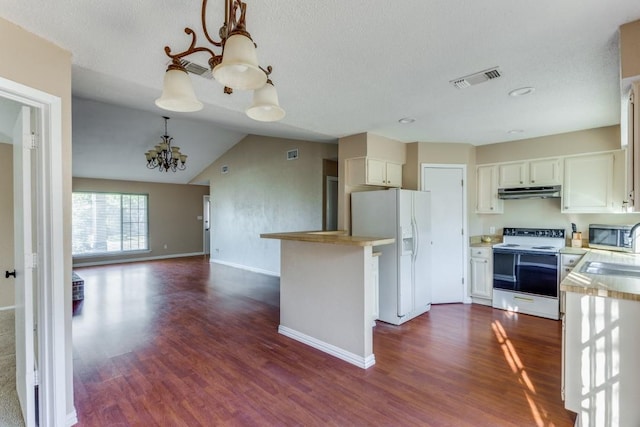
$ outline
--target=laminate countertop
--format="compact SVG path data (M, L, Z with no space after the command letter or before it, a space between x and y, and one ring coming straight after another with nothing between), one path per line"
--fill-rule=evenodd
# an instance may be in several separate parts
M592 274L585 272L581 272L584 265L590 262L602 262L629 265L640 267L640 255L627 253L593 249L589 249L579 262L561 283L560 288L561 291L578 293L587 295L621 299L623 300L640 301L640 277L632 277L616 275L610 275Z
M389 244L396 242L394 238L381 238L375 237L353 236L349 235L346 231L300 231L298 232L266 233L260 235L261 238L298 241L316 243L334 244L356 246L377 246Z

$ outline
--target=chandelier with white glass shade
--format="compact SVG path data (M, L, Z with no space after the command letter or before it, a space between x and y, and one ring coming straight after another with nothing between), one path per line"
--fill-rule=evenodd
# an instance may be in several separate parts
M167 122L170 118L165 116L165 130L164 134L161 138L161 142L145 153L148 168L153 169L157 168L161 172L167 172L171 169L174 173L177 170L185 170L187 155L180 152L180 148L172 145L173 138L168 135L167 130Z
M246 3L239 0L225 0L225 20L219 31L220 41L211 38L206 25L206 14L207 0L203 0L201 14L203 34L210 46L198 46L195 31L188 27L184 29L185 33L191 36L191 44L186 50L174 54L169 46L165 46L165 53L172 59L165 74L162 96L155 101L157 106L167 110L179 112L190 112L202 110L203 105L197 98L187 71L184 58L196 53L210 55L208 63L214 79L224 86L224 92L230 94L235 90L254 90L253 102L246 110L246 115L255 120L268 122L281 120L285 116L285 112L279 105L277 92L270 78L272 67L263 68L258 64L256 46L246 28Z

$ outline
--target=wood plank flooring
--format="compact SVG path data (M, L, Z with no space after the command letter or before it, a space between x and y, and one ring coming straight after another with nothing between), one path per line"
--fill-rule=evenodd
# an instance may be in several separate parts
M80 426L212 426L216 425L399 426L571 426L575 416L563 408L560 393L561 322L524 315L516 315L482 306L456 304L434 306L430 312L399 327L379 322L374 331L375 366L365 371L279 334L279 279L209 263L203 256L178 259L75 269L85 281L85 300L75 308L73 327L75 404Z

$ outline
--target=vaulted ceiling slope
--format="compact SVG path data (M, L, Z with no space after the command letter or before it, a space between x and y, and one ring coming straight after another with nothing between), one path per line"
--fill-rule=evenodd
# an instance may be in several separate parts
M244 116L244 109L250 102L250 92L225 95L217 82L192 75L197 96L206 104L203 111L180 116L207 121L213 125L237 132L328 142L336 138L367 131L402 141L461 142L478 145L619 124L620 108L618 26L640 18L640 3L636 0L547 0L527 1L487 0L422 1L345 0L309 1L283 0L263 1L247 0L247 26L258 46L259 63L275 67L272 76L287 116L279 123L257 123ZM120 105L166 115L153 104L160 93L168 59L163 49L166 44L178 51L187 47L190 40L182 31L186 25L200 32L200 1L144 0L125 2L70 0L59 2L0 0L0 16L73 52L73 90L76 97ZM450 80L496 66L502 77L462 89L452 86ZM223 0L209 1L207 18L210 32L215 34L223 19ZM537 89L529 96L509 97L510 90L528 86ZM401 117L415 118L415 123L403 125L397 122ZM150 131L163 124L149 124ZM508 130L523 130L515 135Z

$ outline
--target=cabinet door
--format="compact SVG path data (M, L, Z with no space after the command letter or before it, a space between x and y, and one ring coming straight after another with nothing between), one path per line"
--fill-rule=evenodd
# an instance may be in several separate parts
M386 164L386 185L392 187L398 187L398 188L402 187L402 165L394 163L388 162Z
M573 213L585 213L614 212L613 189L614 155L611 151L597 154L569 157L564 159L564 180L562 204L562 212Z
M503 213L503 205L502 200L498 199L497 194L497 166L494 165L490 166L479 166L477 169L477 192L476 213Z
M367 159L367 176L366 183L372 185L378 185L382 186L386 185L386 162L384 161L373 159Z
M544 159L540 160L534 160L529 162L529 183L535 185L557 185L561 183L560 170L560 163L559 159Z
M491 298L492 283L490 271L489 260L485 258L477 258L474 257L470 258L471 266L470 270L471 286L471 295L484 298Z
M528 185L528 164L524 161L519 163L511 163L499 165L499 188L512 187L516 187L524 185Z

